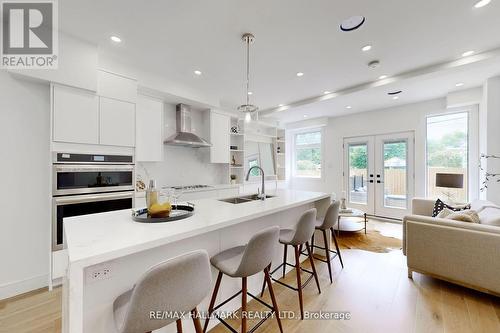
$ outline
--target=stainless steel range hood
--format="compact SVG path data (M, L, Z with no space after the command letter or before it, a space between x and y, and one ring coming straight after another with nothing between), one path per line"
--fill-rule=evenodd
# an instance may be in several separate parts
M194 148L210 147L212 144L199 137L195 134L191 132L191 113L190 106L183 104L178 104L176 107L176 128L177 132L164 141L164 144L170 145L191 147Z

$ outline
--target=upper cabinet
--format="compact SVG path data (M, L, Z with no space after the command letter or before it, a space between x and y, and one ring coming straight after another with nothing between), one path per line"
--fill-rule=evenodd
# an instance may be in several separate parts
M230 127L230 117L225 114L219 113L211 109L210 114L210 128L210 142L213 144L210 148L210 163L229 163Z
M98 75L97 93L88 90L53 84L53 98L52 102L53 122L53 141L60 142L86 144L95 144L126 147L135 147L136 117L137 81L115 74L99 70Z
M95 144L99 144L99 112L98 97L92 92L86 90L56 85L52 89L53 95L52 103L53 115L53 141L74 143Z
M99 109L100 113L100 138L99 143L105 145L131 147L135 147L135 104L103 97L100 97L100 105Z
M136 110L136 161L146 161L150 162L163 160L163 121L164 123L163 116L164 109L163 102L149 97L139 95L137 99Z
M137 97L137 81L133 79L113 73L102 70L98 70L97 91L97 95L110 98L132 103L136 103Z

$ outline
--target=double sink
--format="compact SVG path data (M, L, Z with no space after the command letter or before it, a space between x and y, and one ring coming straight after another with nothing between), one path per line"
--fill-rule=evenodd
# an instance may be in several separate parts
M229 198L223 199L219 199L219 201L225 202L233 204L238 204L250 202L260 200L262 199L256 194L254 194L252 195L242 196ZM275 196L267 195L266 194L266 199L274 197Z

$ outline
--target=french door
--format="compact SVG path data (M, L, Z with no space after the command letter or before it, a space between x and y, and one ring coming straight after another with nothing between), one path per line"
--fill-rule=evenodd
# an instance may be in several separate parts
M348 207L360 209L370 215L399 219L410 212L410 206L414 191L414 132L408 132L369 136L344 138L344 192Z

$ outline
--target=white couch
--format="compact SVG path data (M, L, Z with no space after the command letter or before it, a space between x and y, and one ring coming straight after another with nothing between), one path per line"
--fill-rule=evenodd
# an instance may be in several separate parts
M432 213L435 200L421 199L415 198L413 202L412 215L405 216L403 220L403 252L407 257L408 277L412 279L412 272L417 272L481 291L500 296L500 207L486 201L475 201L471 203L471 209L476 210L480 218L480 224L454 221L449 219L433 218Z

